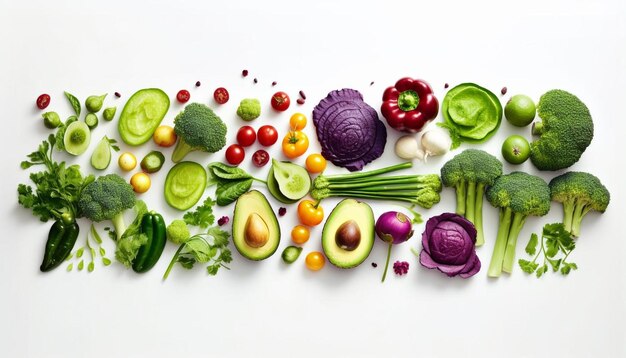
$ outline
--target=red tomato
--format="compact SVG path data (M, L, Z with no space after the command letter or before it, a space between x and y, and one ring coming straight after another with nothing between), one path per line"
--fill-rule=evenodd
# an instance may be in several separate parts
M237 144L231 144L227 149L225 155L227 162L232 165L238 165L244 160L245 154L243 147Z
M278 134L276 130L273 126L269 125L265 125L260 127L257 133L258 140L260 144L267 147L272 145L276 142L278 138Z
M262 150L257 150L253 155L252 159L253 163L256 167L262 167L268 163L270 158L269 154L267 151L260 149Z
M178 92L176 97L179 103L184 103L188 102L190 98L190 94L189 91L183 89Z
M228 102L229 98L229 93L225 88L221 87L218 87L214 92L214 97L215 101L219 104L224 104Z
M236 139L237 139L238 144L244 147L251 146L256 140L256 133L254 130L251 126L243 126L238 130Z
M280 112L284 111L288 109L290 105L290 99L288 95L284 92L277 92L272 96L271 100L271 104L273 109Z
M48 107L48 106L50 102L50 96L47 94L42 94L37 98L36 103L37 107L42 110Z

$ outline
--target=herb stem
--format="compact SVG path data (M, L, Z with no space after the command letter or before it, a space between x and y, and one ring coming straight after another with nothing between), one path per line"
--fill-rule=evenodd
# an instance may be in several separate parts
M169 264L163 277L163 281L165 281L169 275L169 274L177 261L183 248L185 247L185 243L184 243L180 245L180 246L173 257Z

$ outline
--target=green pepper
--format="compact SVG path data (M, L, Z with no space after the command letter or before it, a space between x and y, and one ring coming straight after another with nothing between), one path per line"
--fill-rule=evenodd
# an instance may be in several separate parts
M163 218L159 213L152 212L143 216L141 224L141 232L146 235L147 239L146 243L141 246L133 262L132 269L138 273L144 273L150 270L158 261L164 249L166 241L166 227Z
M49 232L48 239L46 243L43 261L40 267L41 272L48 272L59 266L70 254L76 242L79 232L79 225L74 221L65 224L62 220L57 220L52 226Z

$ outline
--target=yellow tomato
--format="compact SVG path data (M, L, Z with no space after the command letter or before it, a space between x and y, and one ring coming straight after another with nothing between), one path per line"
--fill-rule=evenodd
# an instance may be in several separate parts
M133 175L130 180L130 183L133 188L134 191L138 193L144 193L150 189L151 183L150 177L145 173L144 172L140 172Z
M326 167L326 159L320 154L312 154L307 157L305 164L307 170L311 173L319 173L323 172Z
M305 263L307 268L313 271L318 271L324 267L325 263L325 259L324 255L320 252L314 251L315 252L311 252L306 256Z
M153 135L153 139L156 144L162 147L170 147L176 143L177 137L173 127L166 125L160 125L155 131Z
M290 126L291 130L296 131L297 131L301 130L305 128L307 123L307 119L305 115L301 113L296 113L291 116L290 121Z
M125 152L120 155L118 159L118 164L121 169L125 171L130 171L134 169L136 167L137 163L136 157L131 153L129 152Z
M283 152L288 158L292 159L300 156L305 153L309 145L309 141L307 135L300 131L290 131L284 138L282 144L282 148Z
M322 207L311 200L303 200L298 204L297 212L300 222L305 225L310 226L315 226L319 224L323 221L324 217L324 213Z
M308 228L305 226L301 225L297 225L292 229L291 234L292 241L297 244L301 245L305 243L309 240L310 236L310 232Z

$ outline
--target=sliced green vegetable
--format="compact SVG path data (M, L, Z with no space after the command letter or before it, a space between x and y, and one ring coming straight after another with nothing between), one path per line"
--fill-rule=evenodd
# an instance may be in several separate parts
M161 152L157 151L152 151L146 155L142 160L140 164L142 170L148 173L154 173L159 171L162 167L165 161L165 157Z
M64 146L66 151L70 154L75 155L79 155L85 152L89 145L90 141L90 130L86 123L80 121L76 121L69 124L66 129L64 135Z
M309 192L311 185L311 180L305 168L295 164L287 162L281 162L273 159L272 162L273 173L281 193L290 200L298 200L304 197Z
M98 117L93 113L88 113L85 118L85 122L89 128L89 129L93 130L94 129L98 126Z
M299 257L302 251L302 247L291 246L287 246L284 250L281 255L282 259L285 263L290 264L296 261Z
M110 139L105 135L99 142L94 151L91 157L91 164L94 169L98 170L102 170L106 169L109 165L111 160L111 150L119 151L119 147L116 145L116 141L114 139Z
M206 171L200 164L193 162L185 161L177 164L169 170L165 183L164 191L166 202L174 208L181 210L186 210L194 206L199 200L203 194L207 183L207 175Z
M268 190L273 197L279 201L286 204L292 204L297 202L298 200L289 199L280 191L278 183L274 175L274 167L272 166L268 172L267 181L267 186Z
M139 90L129 98L121 113L118 125L118 130L123 141L128 144L134 146L142 144L150 139L169 109L170 101L166 93L159 89L154 88Z

